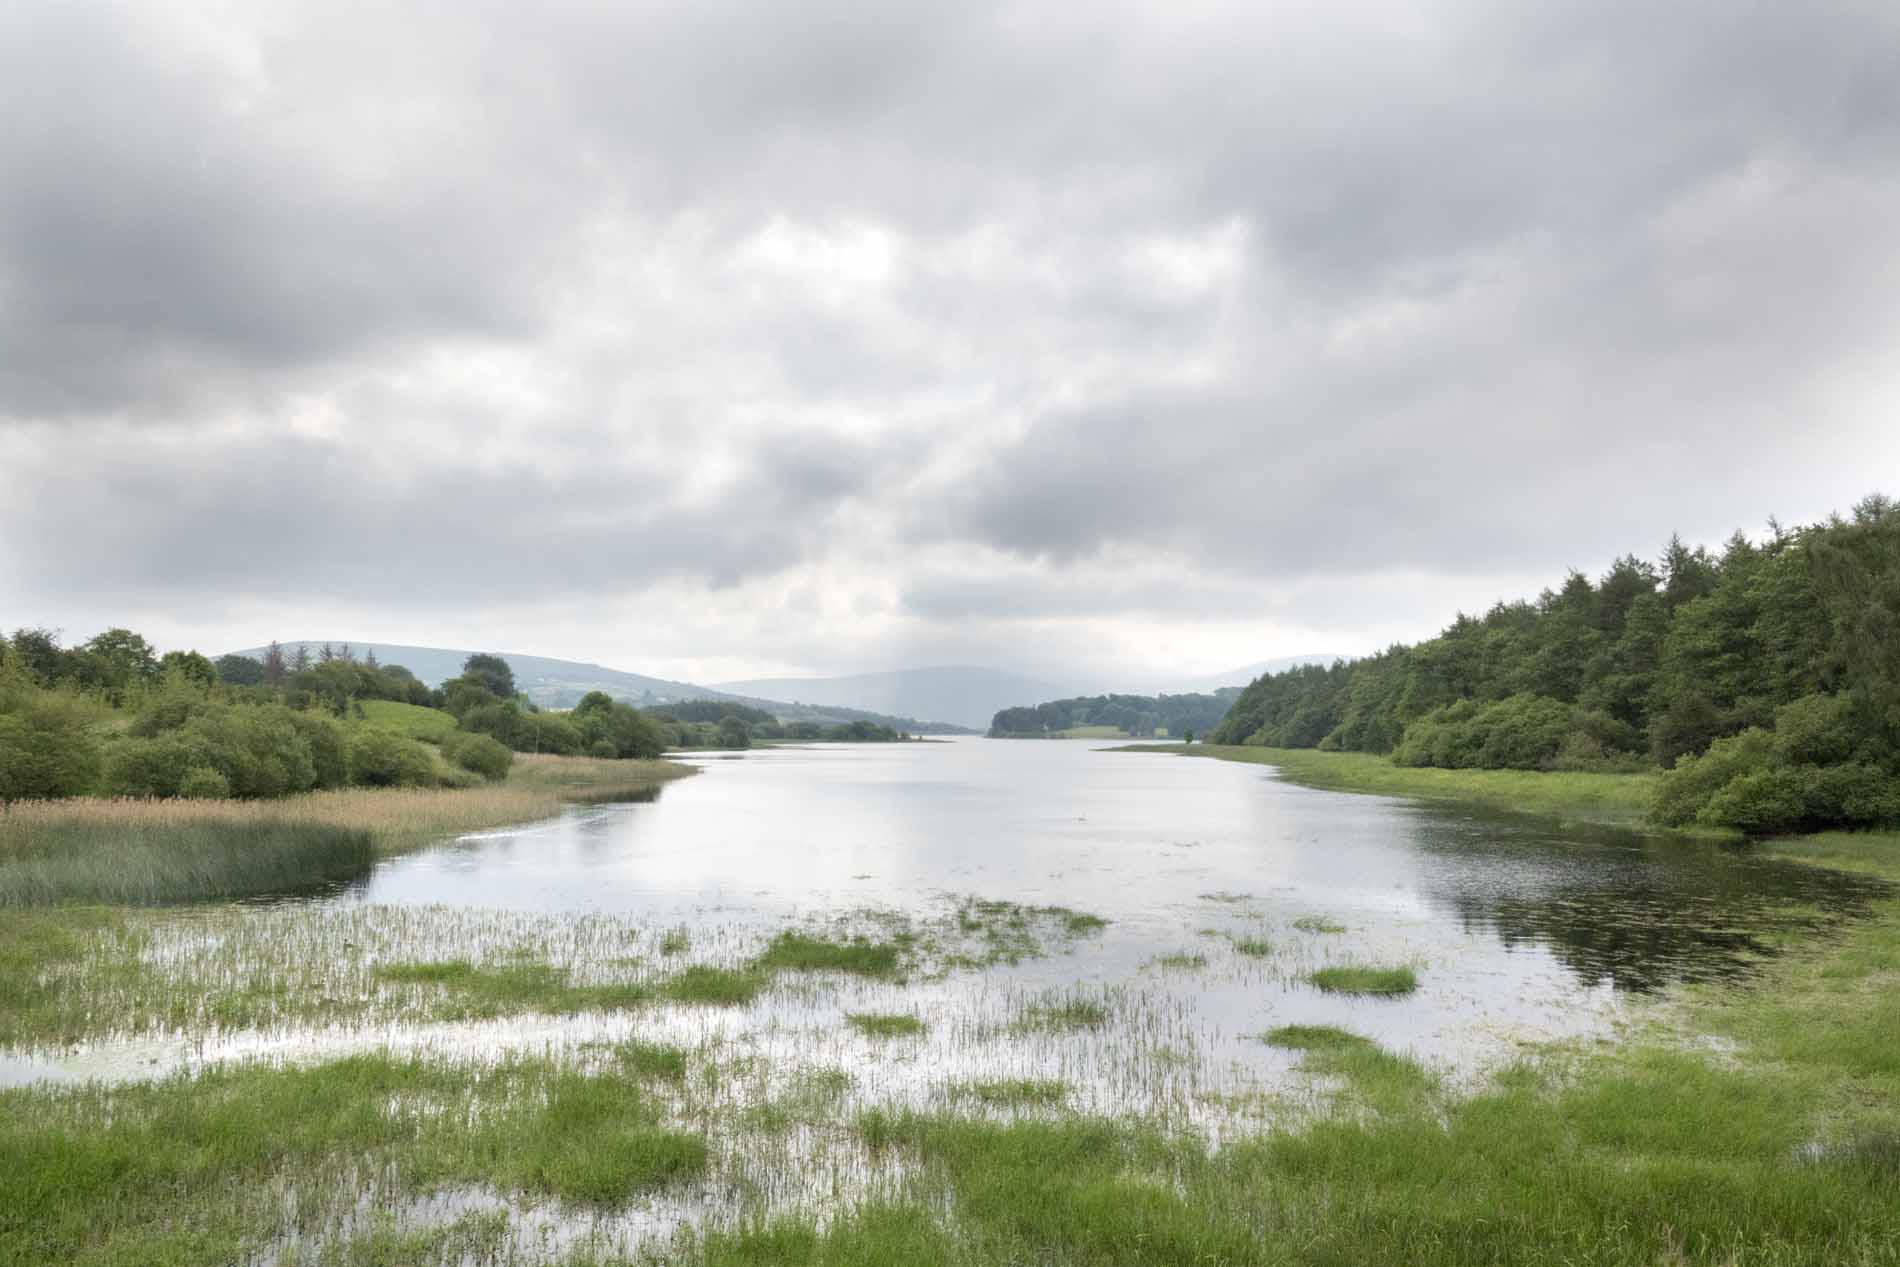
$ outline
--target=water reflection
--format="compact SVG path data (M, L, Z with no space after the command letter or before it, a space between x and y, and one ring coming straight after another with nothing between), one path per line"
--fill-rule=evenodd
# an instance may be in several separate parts
M1291 787L1258 767L1093 750L1088 744L965 740L947 744L770 750L718 761L702 777L669 785L641 803L574 807L558 821L479 836L386 864L332 900L609 913L696 921L711 911L776 919L861 905L921 910L955 893L1090 909L1141 935L1129 954L1168 948L1209 892L1247 894L1256 920L1289 920L1304 912L1332 913L1365 934L1391 933L1417 953L1456 955L1459 970L1496 976L1536 970L1511 952L1543 947L1581 987L1646 992L1672 982L1735 978L1772 950L1776 934L1857 913L1888 887L1876 881L1700 844ZM1493 948L1474 959L1473 934Z
M1632 832L1566 827L1561 832L1532 820L1492 814L1419 809L1413 812L1412 843L1431 862L1424 872L1427 897L1438 908L1455 913L1467 928L1489 930L1506 946L1534 944L1549 948L1585 985L1607 983L1625 991L1650 992L1677 981L1735 980L1747 976L1776 949L1778 933L1810 931L1834 920L1858 915L1892 887L1876 879L1765 858L1744 847L1645 837Z

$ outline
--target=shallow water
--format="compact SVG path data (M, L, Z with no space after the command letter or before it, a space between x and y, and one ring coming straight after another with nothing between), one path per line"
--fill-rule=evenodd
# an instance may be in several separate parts
M657 979L689 962L740 963L787 925L952 929L957 903L973 898L1072 908L1110 921L1098 934L1044 937L1046 955L975 970L918 973L905 983L783 977L754 1005L440 1023L379 1014L354 1023L193 1029L0 1060L0 1084L85 1075L122 1078L231 1058L311 1059L379 1045L484 1058L638 1035L739 1047L776 1062L825 1061L857 1070L867 1099L924 1100L954 1077L1064 1077L1086 1107L1181 1114L1204 1123L1237 1098L1286 1090L1296 1058L1258 1042L1261 1031L1283 1024L1339 1024L1457 1076L1474 1077L1538 1041L1608 1032L1627 998L1678 981L1746 977L1782 934L1853 913L1878 887L1861 879L1710 846L1289 786L1261 766L1102 750L1087 743L967 740L948 743L771 749L703 760L704 772L640 803L574 807L553 821L473 836L380 864L366 879L328 896L245 909L235 923L181 919L156 931L144 956L184 980L277 972L286 996L350 998L374 991L377 963L452 958L493 961L526 945L579 980ZM1304 980L1317 967L1358 963L1413 966L1421 987L1399 1000L1326 995ZM1108 1005L1111 1024L1075 1034L1023 1030L1020 1015L1053 992L1081 992ZM930 1021L928 1038L894 1045L865 1039L843 1025L847 1011L911 1011ZM653 953L666 929L686 929L692 952L675 958ZM1238 953L1243 937L1270 944L1262 957Z

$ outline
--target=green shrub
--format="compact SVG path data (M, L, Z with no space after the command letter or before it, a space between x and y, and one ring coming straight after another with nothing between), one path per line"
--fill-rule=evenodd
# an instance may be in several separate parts
M588 754L596 758L607 759L618 759L620 755L619 750L612 740L603 738L594 741L588 748Z
M1745 775L1766 770L1773 751L1773 738L1760 728L1750 728L1737 735L1715 740L1701 756L1685 756L1661 778L1651 816L1659 825L1677 827L1694 824L1713 796L1726 784Z
M208 766L196 766L187 770L179 781L176 793L181 797L193 799L227 799L231 791L228 779L216 769Z
M352 783L376 786L429 786L436 783L435 764L429 748L404 736L367 726L351 737L348 747L349 772Z
M92 790L100 775L101 750L78 700L47 692L24 693L15 712L0 713L0 804L22 799L73 796Z
M1547 769L1553 767L1573 734L1573 707L1560 701L1526 693L1487 703L1464 700L1428 712L1408 725L1393 757L1397 764L1418 767L1509 769Z
M283 709L284 719L304 740L309 749L313 772L313 787L328 788L345 786L349 781L349 773L346 732L342 726L329 718L315 712Z
M507 747L488 735L465 733L452 733L445 739L442 746L444 754L457 765L492 780L504 779L512 766L513 754Z
M565 755L577 755L582 747L580 732L564 718L547 713L529 713L521 716L512 744L516 751Z

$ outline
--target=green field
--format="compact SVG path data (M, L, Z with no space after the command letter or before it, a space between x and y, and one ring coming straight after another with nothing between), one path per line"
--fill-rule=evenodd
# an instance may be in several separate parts
M458 728L455 716L442 710L388 700L360 700L365 723L431 743L439 743Z

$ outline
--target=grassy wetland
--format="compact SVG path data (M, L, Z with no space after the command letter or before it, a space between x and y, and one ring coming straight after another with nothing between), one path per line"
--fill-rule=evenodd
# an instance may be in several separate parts
M413 833L371 834L372 874L329 893L264 902L21 904L0 916L0 1081L0 1201L0 1262L369 1264L698 1262L711 1263L1879 1263L1900 1260L1900 989L1900 837L1819 836L1734 854L1690 840L1670 845L1289 788L1244 765L1169 762L1066 745L957 744L865 755L777 752L723 764L644 803L558 808L538 824L419 849ZM986 764L1000 747L1044 789L1032 815L1000 816L986 790L1017 775ZM928 799L915 818L893 819L895 788ZM532 791L585 782L550 766Z

